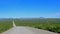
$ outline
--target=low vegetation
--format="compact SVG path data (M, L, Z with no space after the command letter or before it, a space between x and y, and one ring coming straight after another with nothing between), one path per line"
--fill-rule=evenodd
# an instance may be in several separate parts
M32 19L31 18L29 19L14 19L16 25L19 26L27 26L36 28L46 30L53 32L60 33L60 19L52 19L54 18L46 19L34 19L36 18ZM5 31L13 27L12 24L12 20L7 19L9 20L4 19L6 20L0 20L0 33Z
M10 20L0 20L0 33L1 33L11 28L12 28L12 21Z
M15 22L17 26L27 26L34 27L40 29L47 30L53 32L60 33L60 19L27 19L23 20L25 19L21 20L16 19Z

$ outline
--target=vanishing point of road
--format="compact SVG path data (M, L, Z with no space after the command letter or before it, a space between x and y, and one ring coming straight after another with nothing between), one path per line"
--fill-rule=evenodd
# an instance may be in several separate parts
M6 31L0 34L58 34L56 33L55 33L48 31L43 30L35 28L22 26L16 26L14 22L13 20L13 25L14 27L9 30Z

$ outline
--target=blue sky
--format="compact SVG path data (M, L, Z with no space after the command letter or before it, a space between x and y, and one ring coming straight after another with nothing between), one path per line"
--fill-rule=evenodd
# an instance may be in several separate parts
M37 18L41 17L50 18L60 18L60 0L0 0L0 18Z

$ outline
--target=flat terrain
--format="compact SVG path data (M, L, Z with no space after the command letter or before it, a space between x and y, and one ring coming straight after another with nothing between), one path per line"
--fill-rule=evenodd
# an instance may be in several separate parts
M58 34L56 33L55 33L47 31L34 28L30 27L18 26L15 25L13 21L13 25L14 27L13 28L7 31L2 33L3 34Z
M51 32L38 29L29 27L24 27L20 26L22 27L16 26L18 27L13 27L13 28L1 34L58 34L56 33Z

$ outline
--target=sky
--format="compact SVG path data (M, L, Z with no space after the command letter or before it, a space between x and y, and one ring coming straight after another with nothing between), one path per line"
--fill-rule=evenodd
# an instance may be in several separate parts
M41 17L50 18L60 18L60 0L0 0L0 18L37 18Z

